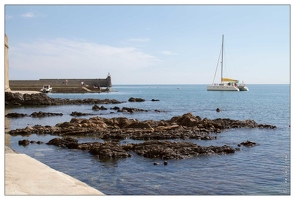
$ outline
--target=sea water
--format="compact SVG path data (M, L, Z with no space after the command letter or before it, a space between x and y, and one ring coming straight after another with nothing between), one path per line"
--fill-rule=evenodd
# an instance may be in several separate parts
M70 121L73 116L69 115L74 111L94 114L104 118L124 117L142 120L167 120L175 116L179 116L189 112L196 116L212 119L219 118L227 118L240 120L253 119L258 123L276 125L276 130L253 128L231 129L216 135L217 140L185 140L203 146L215 145L219 146L228 145L236 148L239 143L250 140L255 142L259 145L252 147L244 147L232 154L223 155L201 156L179 160L169 160L167 165L163 165L163 160L145 158L132 153L133 157L107 161L102 161L85 151L61 148L44 144L57 136L47 135L39 136L34 134L28 137L18 136L9 136L8 142L11 148L20 153L24 153L44 163L52 168L72 176L82 181L108 195L290 195L290 85L248 85L249 92L236 92L206 91L206 85L115 85L110 93L62 94L47 94L52 98L86 99L87 98L114 99L125 102L117 105L112 104L104 105L108 110L104 111L92 111L92 105L35 106L4 109L6 114L14 112L30 114L38 111L63 113L63 116L39 118L26 117L17 119L5 118L6 130L38 125L54 125L61 122ZM148 110L148 112L128 113L118 113L110 110L113 106L138 108ZM42 141L42 145L32 144L25 147L18 145L18 141L24 139ZM78 138L79 142L86 142L103 141L97 138L91 137L87 138ZM129 97L144 98L145 102L128 102ZM128 139L122 143L139 142ZM89 118L94 116L90 115L81 118ZM218 107L222 112L215 112ZM159 161L159 165L152 164ZM155 112L159 109L163 112ZM156 99L160 101L150 101Z

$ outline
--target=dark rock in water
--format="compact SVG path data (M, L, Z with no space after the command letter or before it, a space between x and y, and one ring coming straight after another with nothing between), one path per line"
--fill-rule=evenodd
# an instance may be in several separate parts
M117 106L113 107L115 108L109 108L112 110L119 110L121 109Z
M159 101L161 100L155 99L150 100L153 101Z
M193 116L190 112L181 116L177 116L173 117L169 120L162 120L158 121L150 120L141 121L124 117L112 118L93 117L88 119L80 118L73 118L68 122L63 122L59 123L54 126L46 126L36 125L33 127L22 128L8 131L9 135L22 135L24 136L32 134L47 134L63 136L75 135L83 136L87 135L106 140L122 140L128 138L138 140L162 140L185 139L209 140L216 139L216 136L211 136L210 133L220 133L225 130L232 128L258 128L258 124L253 120L234 120L226 118L224 119L219 118L212 120L206 118L202 119L198 116ZM259 125L259 128L268 128L274 126L268 125ZM129 112L135 112L139 109L134 109L135 110ZM78 114L76 116L83 115L82 113Z
M179 159L188 158L194 156L203 155L226 154L233 153L236 151L231 147L226 145L222 146L215 146L205 147L197 145L193 143L185 142L180 142L160 141L152 140L141 143L120 145L120 143L111 141L102 143L97 142L89 143L84 143L78 144L77 140L70 137L63 138L55 138L51 140L46 144L53 145L65 148L70 148L83 150L87 150L94 155L98 155L100 159L112 159L132 157L128 151L132 151L141 156L148 158L158 158L164 160L164 165L168 164L167 160L172 159ZM157 165L156 161L153 165Z
M92 108L92 110L106 110L108 109L103 106L94 105Z
M214 136L204 136L199 138L202 140L214 140L218 137Z
M131 97L131 99L130 97L128 101L131 102L144 102L145 100L146 99L138 98Z
M130 157L130 155L117 143L111 142L107 142L93 147L89 150L90 153L94 155L98 155L100 159L104 159L119 158L123 158Z
M232 147L228 146L225 145L220 147L218 146L203 147L192 143L186 142L178 142L162 141L150 140L152 141L148 141L141 143L137 144L133 144L132 148L130 149L132 150L139 155L149 158L158 158L166 160L173 159L181 159L199 155L207 155L227 153L234 153L235 151Z
M43 144L43 142L41 141L30 141L31 144Z
M9 118L13 118L26 117L27 115L28 114L18 113L9 113L6 115L5 116Z
M130 113L141 112L148 112L148 110L146 110L135 108L123 107L122 110L118 110L117 112L126 112Z
M55 138L51 140L47 143L45 144L50 145L52 145L61 147L65 148L74 149L78 147L78 140L75 139L71 137L66 137L62 138Z
M222 111L218 108L217 107L216 112L219 112Z
M52 98L48 97L45 93L25 94L19 93L5 92L5 104L6 106L25 105L67 105L94 104L115 104L124 103L113 99L114 100L106 99L95 99L91 98L80 100L82 99L76 99L72 100L68 99Z
M243 146L252 147L258 144L256 144L256 143L248 140L245 142L243 142L237 145L240 146L238 147Z
M30 141L26 139L18 141L18 144L24 146L28 146L30 143Z
M69 115L74 116L82 116L93 115L95 114L88 113L84 113L75 111L73 112Z
M38 111L40 112L34 112L29 116L32 117L41 117L56 116L61 116L64 114L60 113L53 113Z
M258 128L263 128L276 129L277 127L272 125L262 124L258 124Z
M160 113L158 112L166 112L163 110L159 110L157 109L153 111Z

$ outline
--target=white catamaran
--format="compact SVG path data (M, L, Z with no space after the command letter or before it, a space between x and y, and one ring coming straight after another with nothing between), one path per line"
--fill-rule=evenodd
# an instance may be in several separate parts
M208 85L207 87L207 91L248 91L248 90L247 86L243 83L239 83L239 81L235 79L223 77L223 59L224 41L224 35L222 35L222 42L221 59L221 83L214 83L216 73L215 71L214 79L212 85ZM216 71L217 71L218 66L217 64Z

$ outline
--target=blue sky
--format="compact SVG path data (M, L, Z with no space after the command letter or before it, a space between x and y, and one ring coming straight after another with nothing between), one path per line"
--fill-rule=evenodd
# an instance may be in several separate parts
M220 52L222 33L225 37L225 75L239 80L249 84L266 83L290 83L290 6L286 5L37 5L4 5L5 23L4 32L9 38L9 73L10 79L71 78L105 78L110 72L113 84L211 84ZM215 82L219 81L219 73L218 78Z

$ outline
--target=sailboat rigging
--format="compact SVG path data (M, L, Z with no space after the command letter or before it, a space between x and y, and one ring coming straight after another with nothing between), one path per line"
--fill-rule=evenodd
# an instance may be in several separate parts
M239 80L228 78L223 77L223 63L224 39L224 35L222 35L222 39L221 58L221 82L219 83L214 83L215 78L218 66L218 63L217 65L215 73L214 78L212 85L208 85L207 87L207 91L247 91L249 90L245 84L243 83L239 83ZM219 63L219 58L218 61Z

